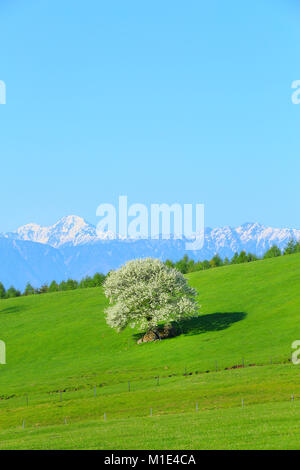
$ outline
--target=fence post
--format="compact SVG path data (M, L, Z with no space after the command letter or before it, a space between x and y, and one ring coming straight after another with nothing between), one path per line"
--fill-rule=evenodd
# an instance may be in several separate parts
M159 376L157 376L157 387L159 384Z
M196 412L198 412L198 401L196 404Z
M23 425L22 426L24 430L25 428L25 420L23 420Z
M130 381L128 381L128 392L130 392Z
M95 398L97 394L97 387L95 384L94 393Z

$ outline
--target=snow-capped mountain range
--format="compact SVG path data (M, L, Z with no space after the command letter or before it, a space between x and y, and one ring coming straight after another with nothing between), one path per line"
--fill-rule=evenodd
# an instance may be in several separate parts
M74 246L81 244L89 243L97 239L96 228L90 224L87 223L83 218L76 216L68 216L60 220L52 226L44 227L33 223L22 226L18 229L15 235L18 239L40 243L49 245L55 248L58 248L66 244L71 244Z
M158 257L164 260L168 258L174 260L178 260L186 253L195 260L209 259L217 253L222 257L232 257L234 253L244 250L260 256L269 248L276 243L282 250L291 238L300 239L300 230L286 228L285 229L266 227L258 223L247 223L235 228L227 226L222 228L205 228L205 244L201 251L185 251L186 239L147 239L131 240L113 239L113 234L102 233L97 235L96 227L86 222L83 218L74 215L65 217L52 226L44 227L33 223L20 227L16 232L0 234L0 280L7 286L12 284L22 290L28 281L37 286L54 279L60 281L69 277L79 279L87 275L91 275L98 271L106 273L111 269L115 269L129 259L148 256Z

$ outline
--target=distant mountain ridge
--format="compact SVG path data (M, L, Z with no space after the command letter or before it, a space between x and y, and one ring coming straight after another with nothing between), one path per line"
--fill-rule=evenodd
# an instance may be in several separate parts
M45 227L35 224L28 224L20 227L15 234L19 239L36 242L49 245L55 248L58 248L66 244L71 244L74 246L91 242L97 238L96 228L90 224L86 223L84 219L77 216L67 216L58 221L57 223L51 226Z
M213 229L205 228L205 242L202 251L186 251L185 247L186 239L145 239L133 240L111 239L111 234L104 233L97 235L96 228L80 217L73 215L65 217L52 226L44 227L33 223L20 227L16 232L0 234L0 281L7 286L13 284L22 290L28 281L37 286L54 279L60 281L69 277L79 279L87 275L91 275L98 271L107 272L118 267L129 259L148 256L157 257L164 260L168 258L178 260L186 253L195 260L211 259L217 252L221 257L232 257L234 253L244 250L260 256L269 248L276 243L282 250L291 238L300 239L300 230L295 229L266 227L258 223L247 223L235 228L227 226Z

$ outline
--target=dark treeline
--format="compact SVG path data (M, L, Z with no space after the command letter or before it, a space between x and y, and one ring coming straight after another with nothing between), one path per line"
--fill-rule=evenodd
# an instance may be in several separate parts
M242 251L239 253L235 253L231 259L227 258L223 259L217 254L210 260L198 261L191 259L186 255L180 260L176 262L172 262L171 260L166 260L165 264L170 267L174 267L182 273L185 274L198 271L229 265L245 263L271 258L278 257L284 255L294 254L300 252L300 241L296 241L292 238L288 243L286 247L282 252L278 246L274 245L260 258L253 254Z
M46 284L37 289L33 287L29 282L22 294L20 290L15 289L13 286L6 290L0 281L0 299L6 299L16 297L24 296L35 295L54 292L64 291L102 286L103 283L106 276L100 273L96 273L93 277L88 276L84 278L79 282L75 280L71 279L57 283L56 281L52 281L50 285Z
M169 260L164 261L167 266L175 268L184 274L224 266L251 262L263 259L271 258L298 253L300 253L300 241L296 241L292 238L288 243L286 247L282 252L278 246L274 245L260 258L253 254L242 251L239 253L235 253L231 259L228 258L222 259L217 253L211 260L195 261L186 255L180 260L176 262ZM93 277L88 276L84 278L79 282L73 279L69 279L58 284L56 281L52 281L50 285L46 284L37 289L28 283L23 293L12 286L6 290L0 281L0 299L6 299L16 297L42 294L47 293L80 289L87 288L98 287L102 286L106 276L100 273L96 273Z

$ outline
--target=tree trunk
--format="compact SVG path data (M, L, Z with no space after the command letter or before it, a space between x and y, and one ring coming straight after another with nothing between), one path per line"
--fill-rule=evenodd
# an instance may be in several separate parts
M157 339L161 341L161 336L160 338L159 330L156 328L151 328L150 327L149 332L152 331L155 335Z

